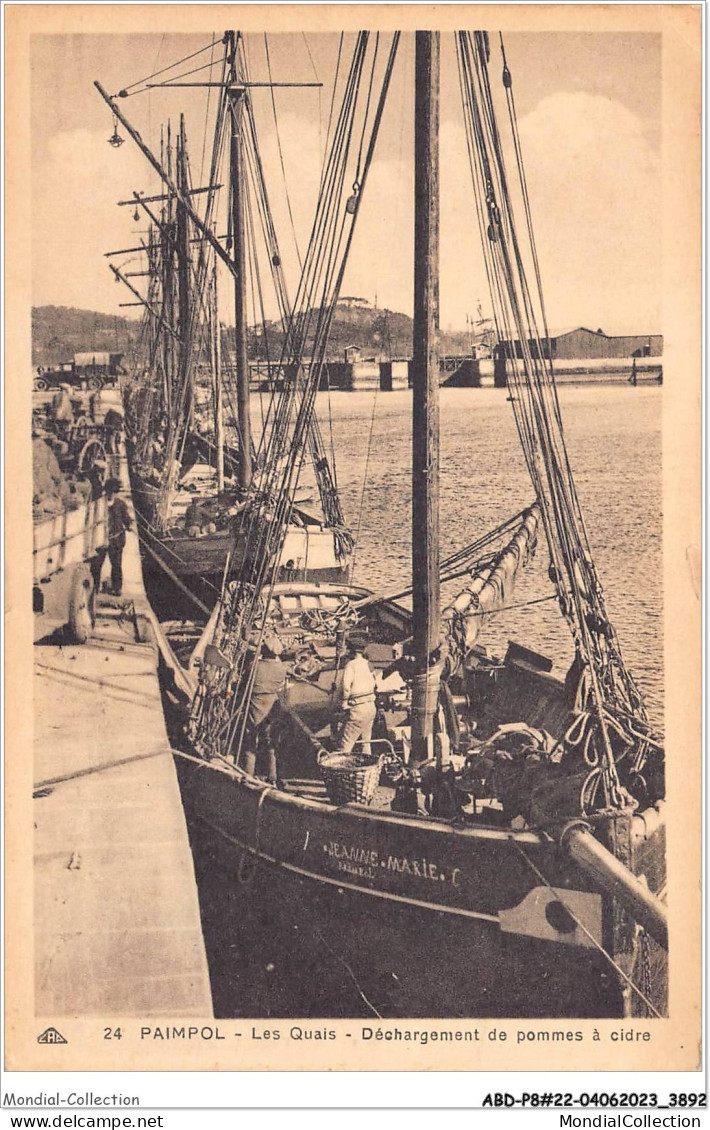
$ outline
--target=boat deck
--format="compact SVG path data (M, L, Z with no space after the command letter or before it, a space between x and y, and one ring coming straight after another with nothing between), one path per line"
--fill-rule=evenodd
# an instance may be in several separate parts
M338 803L329 795L319 763L324 754L338 752L338 721L335 688L343 662L342 639L354 624L368 639L365 655L378 677L379 715L368 751L391 762L391 773L385 764L370 807L390 812L408 755L411 721L411 690L401 672L402 643L409 635L408 611L388 602L371 602L361 590L346 586L284 583L274 586L269 613L269 624L282 642L288 678L282 701L285 712L272 723L272 737L278 781L286 793L329 804ZM549 673L550 661L512 642L504 661L489 659L482 651L452 680L439 726L449 712L446 727L452 743L453 765L458 772L450 805L452 816L500 827L505 821L502 804L465 773L466 751L473 754L502 725L520 725L524 722L560 740L572 717L569 692L563 681ZM426 815L435 789L432 761L422 769L418 800L398 798L398 803L416 804L418 813ZM257 758L257 776L265 780L269 765L263 752ZM459 735L457 752L453 720L455 716ZM353 753L362 754L362 743L357 743Z

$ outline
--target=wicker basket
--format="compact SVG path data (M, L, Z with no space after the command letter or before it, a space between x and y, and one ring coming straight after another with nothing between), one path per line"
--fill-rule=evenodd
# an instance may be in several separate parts
M320 759L319 766L329 798L334 805L341 805L352 803L369 804L372 800L379 781L382 758L366 758L344 753L331 753Z

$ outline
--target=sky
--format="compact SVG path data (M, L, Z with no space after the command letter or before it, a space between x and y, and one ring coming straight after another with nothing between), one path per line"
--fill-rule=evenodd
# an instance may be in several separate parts
M583 325L609 333L662 332L660 247L661 39L652 33L507 33L504 45L513 83L549 322L553 329ZM139 316L137 310L118 306L132 297L112 278L104 252L137 245L146 222L133 220L133 209L115 206L135 190L158 193L158 180L130 138L117 150L106 143L114 128L109 110L92 85L97 78L111 94L138 83L119 105L150 147L159 153L161 124L185 114L194 185L200 180L205 123L210 121L206 90L168 88L147 91L139 80L210 44L211 35L178 35L157 31L155 35L36 35L32 42L32 275L33 305L55 304ZM340 37L335 34L270 34L268 44L273 81L321 82L323 87L276 90L277 134L269 91L252 91L266 177L291 293L296 292L297 262L285 184L297 243L303 253L312 221ZM413 266L413 39L403 35L342 292L366 298L381 307L411 314ZM490 310L471 189L453 40L442 36L441 127L441 245L440 320L443 328L462 329L480 302L486 314ZM251 80L268 79L263 36L246 37ZM209 51L152 80L159 82L209 61ZM492 36L491 75L500 87L498 40ZM113 260L127 271L141 270L141 255ZM390 36L381 36L376 73L381 74ZM355 37L344 37L343 57L349 57ZM222 316L230 322L228 298L223 287ZM202 69L182 81L203 81L209 72ZM275 305L266 297L267 316L275 314Z

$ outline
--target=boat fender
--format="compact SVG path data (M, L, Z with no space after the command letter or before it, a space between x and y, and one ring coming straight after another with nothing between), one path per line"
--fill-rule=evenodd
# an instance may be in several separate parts
M247 886L253 881L258 865L258 857L244 848L240 857L237 870L237 877L239 884Z
M154 648L157 652L158 648L158 643L153 626L149 618L144 613L135 615L135 627L137 638L137 642L147 644Z

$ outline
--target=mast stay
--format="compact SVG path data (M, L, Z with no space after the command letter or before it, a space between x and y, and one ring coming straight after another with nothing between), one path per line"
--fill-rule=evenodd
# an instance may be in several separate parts
M191 738L198 751L209 758L219 754L239 759L255 671L265 629L265 613L279 572L281 551L292 507L292 500L306 456L316 394L323 369L330 330L355 229L360 198L372 160L400 36L394 33L374 115L370 123L362 116L360 90L368 54L369 32L360 32L357 37L339 115L323 173L314 222L293 311L289 317L280 366L291 375L277 403L255 479L251 502L240 514L234 536L245 551L237 570L225 572L224 595L214 636L218 663L203 662L190 725ZM370 133L357 189L349 197L347 185L352 181L358 119L361 149ZM304 357L307 346L311 352L310 362Z
M498 339L504 350L515 419L528 469L537 496L550 553L549 577L556 589L559 606L572 631L578 669L578 705L586 714L585 750L591 763L600 765L604 804L626 804L628 797L618 775L619 739L631 774L639 777L650 747L645 740L647 716L642 697L622 657L619 642L606 610L602 587L597 575L568 457L550 353L548 331L512 89L512 79L500 37L503 58L502 81L506 94L519 189L523 197L527 230L526 247L515 224L511 199L513 183L509 180L489 74L490 46L487 32L458 32L456 36L457 61L476 209ZM528 285L525 256L533 262L534 285Z

